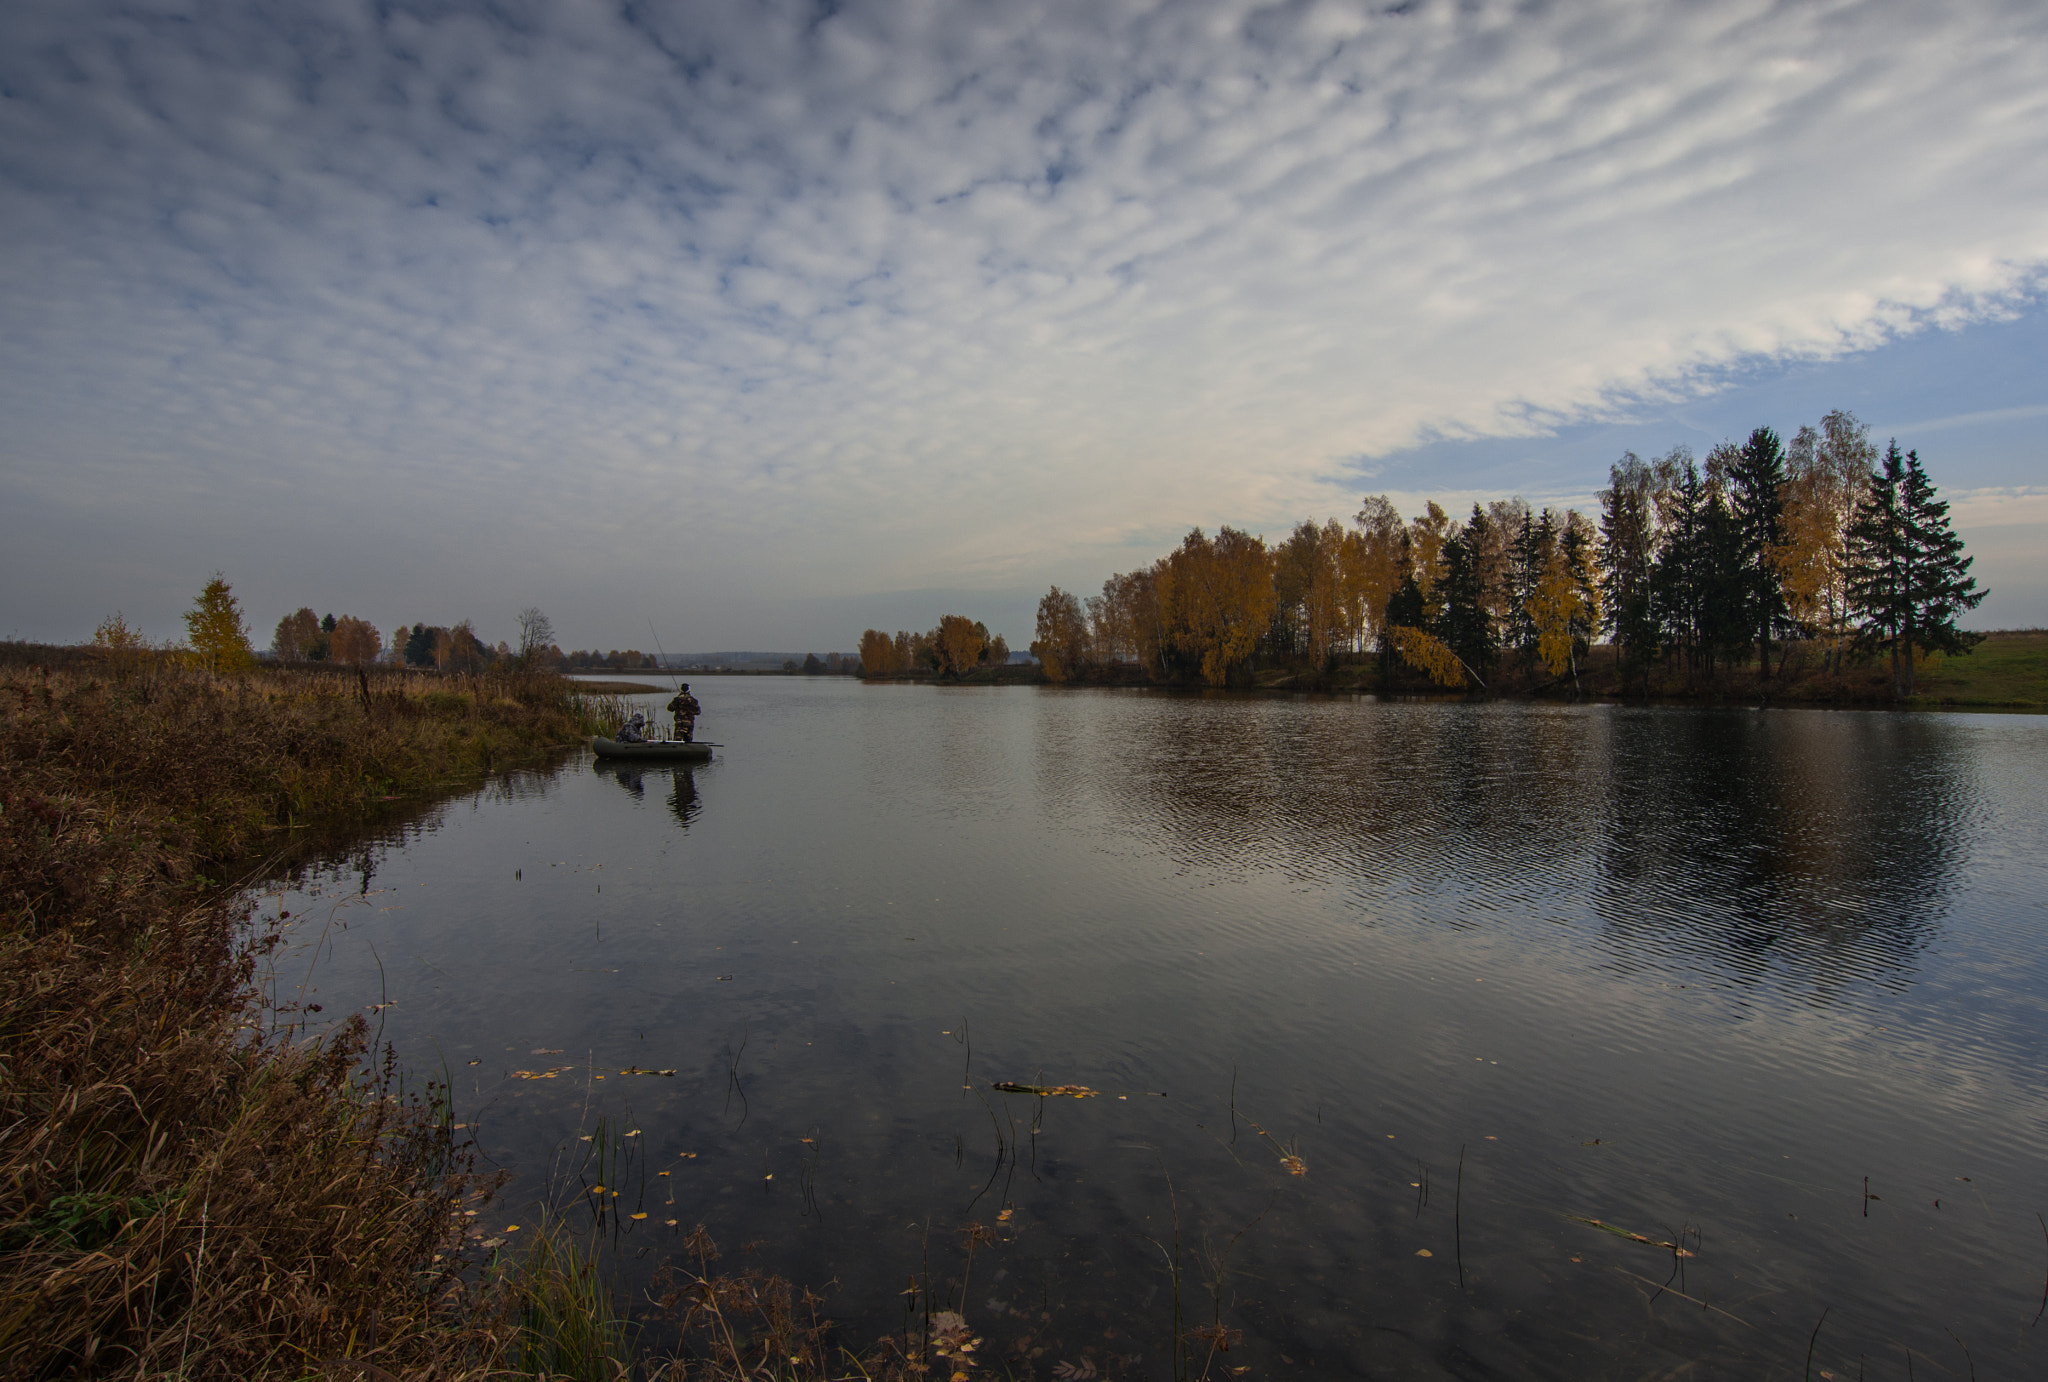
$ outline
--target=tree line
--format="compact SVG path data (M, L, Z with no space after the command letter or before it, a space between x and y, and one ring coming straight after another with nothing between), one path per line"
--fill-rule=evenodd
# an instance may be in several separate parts
M563 654L555 644L551 620L535 607L519 612L520 643L516 649L503 640L487 645L467 618L452 627L398 624L388 647L378 627L355 616L317 615L310 606L281 617L273 632L269 653L279 661L363 665L380 663L469 673L507 665L561 669L573 658L596 660L600 654ZM239 600L223 573L216 571L182 616L188 637L183 647L166 641L161 650L188 655L210 670L225 673L246 670L257 658ZM152 644L117 611L96 626L93 645L122 656L152 651ZM608 654L619 665L653 665L653 659L638 653L622 654Z
M1004 636L990 634L984 623L948 613L932 630L922 633L899 631L893 635L871 628L863 632L859 653L861 675L873 677L923 672L955 680L980 667L1007 665L1011 654Z
M1304 522L1277 545L1227 526L1211 537L1198 528L1150 567L1112 576L1086 600L1054 586L1039 603L1033 653L1054 682L1117 666L1157 679L1227 684L1262 664L1329 668L1345 655L1377 654L1388 671L1403 663L1445 686L1485 685L1504 666L1555 679L1575 677L1595 638L1604 633L1619 654L1625 684L1663 666L1696 678L1755 661L1760 679L1772 677L1774 654L1788 639L1820 644L1826 670L1877 652L1890 656L1895 695L1911 695L1915 654L1967 652L1982 637L1959 629L1955 620L1986 598L1918 456L1891 443L1881 458L1855 415L1838 409L1785 444L1769 426L1712 448L1702 463L1684 446L1650 462L1628 452L1611 470L1597 521L1573 509L1537 511L1520 498L1475 505L1461 521L1433 501L1409 521L1383 495L1368 498L1350 524Z

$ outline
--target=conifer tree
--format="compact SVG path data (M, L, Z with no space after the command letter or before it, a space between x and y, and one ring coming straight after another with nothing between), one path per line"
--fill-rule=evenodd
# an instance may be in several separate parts
M1651 590L1653 621L1661 637L1677 648L1689 672L1698 672L1702 659L1702 567L1705 542L1707 491L1696 464L1688 457L1674 479L1666 511L1665 533L1652 571Z
M241 672L253 663L253 654L238 602L223 574L216 571L184 616L190 645L204 666L217 673Z
M1487 676L1494 660L1497 644L1486 602L1479 547L1484 535L1479 526L1484 517L1475 504L1475 522L1446 541L1442 550L1443 574L1437 589L1443 605L1436 634L1481 680Z
M1989 592L1979 589L1969 571L1974 559L1964 555L1964 541L1952 530L1947 501L1936 498L1936 489L1921 467L1916 451L1909 451L1900 495L1913 559L1909 568L1908 637L1914 646L1924 651L1967 655L1985 636L1956 628L1959 615L1980 605ZM1906 694L1912 694L1912 668L1908 660Z
M1728 474L1730 505L1739 544L1735 593L1744 622L1758 649L1760 678L1770 677L1770 643L1772 634L1786 626L1788 613L1780 572L1773 556L1782 542L1785 472L1783 448L1776 433L1768 427L1758 427L1737 454Z
M1575 658L1589 654L1592 639L1602 625L1601 576L1598 559L1598 534L1591 522L1575 510L1568 510L1560 529L1555 548L1561 555L1575 595L1574 611L1570 624Z
M1989 592L1977 589L1961 539L1953 533L1947 510L1913 451L1901 457L1895 439L1875 472L1847 530L1847 586L1850 606L1864 621L1857 640L1865 647L1885 645L1890 653L1895 698L1914 694L1914 652L1968 653L1983 637L1957 629L1954 621L1964 611L1976 608Z
M1656 564L1655 491L1658 483L1652 469L1630 451L1610 471L1610 486L1601 492L1600 558L1605 574L1602 584L1607 625L1622 655L1640 666L1657 653L1659 629L1654 607L1653 583Z

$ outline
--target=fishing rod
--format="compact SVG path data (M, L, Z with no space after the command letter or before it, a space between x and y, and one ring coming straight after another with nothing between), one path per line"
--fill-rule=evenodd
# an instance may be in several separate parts
M666 668L667 663L665 651L661 645L658 634L650 617L649 621L650 633L657 645L657 652ZM681 687L680 677L672 671L672 679L676 682L678 693Z

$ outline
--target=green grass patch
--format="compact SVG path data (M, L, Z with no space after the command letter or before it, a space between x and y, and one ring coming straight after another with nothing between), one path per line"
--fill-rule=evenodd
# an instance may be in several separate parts
M1967 655L1945 657L1921 668L1916 675L1914 704L2048 709L2048 631L2030 630L1992 634Z

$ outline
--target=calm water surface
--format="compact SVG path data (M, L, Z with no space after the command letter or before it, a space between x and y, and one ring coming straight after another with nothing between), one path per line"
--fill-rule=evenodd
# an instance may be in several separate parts
M481 1232L512 1243L543 1201L591 1224L584 1135L615 1136L629 1158L604 1229L626 1281L640 1282L694 1222L776 1272L832 1288L830 1311L856 1346L899 1327L911 1278L928 1275L1019 1377L1086 1365L1109 1377L1170 1377L1175 1242L1185 1322L1243 1330L1224 1364L1264 1375L1487 1378L1802 1377L1816 1321L1815 1376L1953 1378L2048 1376L2045 1139L2048 1128L2048 719L1286 700L1132 692L867 686L840 679L707 678L696 685L719 756L702 768L619 769L583 757L502 783L310 872L264 907L296 914L275 981L339 1012L368 1009L415 1073L448 1063L482 1150L515 1178ZM1088 1085L1101 1097L1044 1099L993 1091L993 1081ZM961 1230L978 1222L997 1234L966 1260Z

